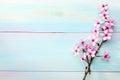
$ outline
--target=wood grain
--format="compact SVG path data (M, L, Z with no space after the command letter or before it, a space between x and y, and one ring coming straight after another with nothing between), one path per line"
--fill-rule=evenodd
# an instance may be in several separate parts
M99 12L98 6L103 3L108 3L109 5L109 13L111 18L115 20L116 25L115 32L120 32L120 15L119 17L120 12L120 8L119 1L117 0L112 1L110 0L102 0L98 1L94 0L50 0L52 1L46 0L14 0L8 1L10 0L3 0L5 1L0 1L0 31L24 31L43 32L90 32L93 27L94 22L97 20L98 20Z
M115 20L115 29L112 40L105 44L100 51L99 54L100 55L105 51L103 50L107 50L111 53L110 54L111 57L109 61L104 61L99 58L95 58L97 59L93 62L92 69L92 73L88 78L87 80L119 80L120 78L120 42L120 18L119 13L120 15L120 9L119 0L112 0L114 1L108 0L97 0L99 1L93 0L1 0L0 3L0 80L81 80L83 76L83 72L85 64L82 61L81 63L79 57L77 57L73 56L72 50L74 46L81 38L85 38L89 36L91 31L93 27L94 22L98 19L98 9L97 7L104 2L105 4L105 2L109 4L109 13L111 18Z
M60 79L65 80L82 80L83 74L83 72L58 72L60 73L56 72L0 72L0 79L3 80L62 80ZM118 80L120 78L119 74L120 76L120 73L116 72L92 72L92 74L88 76L89 77L85 80L111 80L115 79L113 80Z
M79 57L77 57L73 56L72 50L76 42L77 43L81 38L85 38L89 36L91 34L89 33L16 33L0 33L0 56L0 70L4 70L27 71L83 71L84 69L85 64L80 61ZM119 38L120 33L114 33L113 36L112 40L105 44L104 44L99 53L101 53L98 55L103 55L101 54L105 51L103 50L107 50L111 53L110 54L111 57L109 61L104 61L99 58L95 58L97 59L93 62L92 69L94 71L120 71L120 61L119 63L120 57L119 51L120 49L120 36Z

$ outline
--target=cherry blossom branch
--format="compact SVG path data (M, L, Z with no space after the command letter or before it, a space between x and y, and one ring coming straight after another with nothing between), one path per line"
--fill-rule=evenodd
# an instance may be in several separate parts
M97 21L96 22L92 31L92 36L90 36L90 37L86 39L82 39L79 43L76 44L73 51L75 54L76 55L80 56L80 58L81 60L86 62L87 64L86 68L85 66L85 71L84 75L83 80L85 80L89 72L90 75L91 73L91 65L93 61L97 56L98 53L100 49L104 43L111 39L111 35L112 35L111 33L113 32L114 22L111 18L110 20L107 10L108 12L107 6L109 5L105 4L102 4L100 7L100 14L101 18ZM98 56L105 60L108 60L110 57L108 51L105 51L103 55L102 56ZM83 54L80 54L81 53Z
M85 80L88 73L90 74L91 73L91 69L90 69L92 62L93 61L95 57L91 58L89 63L88 64L88 65L85 69L85 73L83 79L84 80ZM95 53L96 56L99 50L103 44L104 43L107 41L102 41L97 50Z

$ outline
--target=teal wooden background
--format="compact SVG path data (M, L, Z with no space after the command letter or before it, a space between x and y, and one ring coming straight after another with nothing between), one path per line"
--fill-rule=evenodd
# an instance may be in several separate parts
M72 50L76 42L78 42L81 38L85 38L91 34L91 29L93 28L93 24L96 19L97 21L98 15L98 6L102 3L107 2L109 5L109 10L111 18L113 18L116 22L112 40L107 43L105 43L100 51L101 55L106 48L110 53L111 57L109 61L103 61L97 57L92 66L92 73L88 78L87 80L116 80L120 79L120 50L120 35L120 22L120 18L119 13L120 15L120 9L119 0L116 0L112 1L108 0L104 1L104 0L99 1L93 0L3 0L5 1L0 1L0 80L62 80L79 80L83 77L84 63L80 62L79 58L74 56L73 55Z

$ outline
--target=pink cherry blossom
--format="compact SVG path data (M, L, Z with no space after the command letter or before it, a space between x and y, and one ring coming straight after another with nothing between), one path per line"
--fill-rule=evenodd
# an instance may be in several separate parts
M87 48L88 50L90 45L89 44L86 44L82 47L87 50Z
M105 51L102 57L103 59L108 60L110 57L109 53L107 52L109 51Z
M107 4L102 4L101 7L105 8L105 7L109 5Z
M74 56L78 56L79 55L80 49L75 49L73 50Z
M92 31L93 35L98 36L99 34L99 28L95 27L94 27Z
M82 46L83 45L85 44L85 40L82 39L80 42Z
M80 45L81 44L77 43L74 48L72 52L76 55L78 55L80 51L80 47L79 49Z
M108 17L109 17L107 12L104 12L100 15L104 18L102 19L108 19Z
M102 34L104 42L106 40L110 40L111 39L111 35L113 34L106 32L108 31L104 31L104 33Z
M80 52L80 49L79 48L75 48L73 51L75 54L76 52L76 54Z
M86 55L84 55L80 57L81 60L85 60L86 59ZM85 53L84 52L84 54L85 54Z
M110 19L107 19L106 22L106 24L108 24L112 26L114 26L114 20Z
M109 32L113 32L112 26L108 23L109 24L107 24L103 27L104 31L105 31L105 30Z
M95 51L93 52L89 52L88 55L89 58L94 57L95 57Z
M91 42L94 47L97 41L98 41L96 37L94 36L93 35L90 39L90 43Z
M102 12L106 12L107 10L107 6L109 5L105 4L102 4L100 7L100 11Z
M90 45L88 50L89 52L93 52L97 50L96 46Z
M94 25L96 27L100 27L101 22L100 21L96 21Z
M95 55L95 51L96 53L97 49L95 46L90 45L88 51L88 57L94 57Z

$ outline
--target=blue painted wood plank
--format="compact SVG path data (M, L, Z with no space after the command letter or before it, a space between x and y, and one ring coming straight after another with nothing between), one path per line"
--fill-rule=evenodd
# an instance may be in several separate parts
M120 32L120 16L119 18L120 10L119 2L118 0L110 1L111 0L107 1L101 0L102 1L90 0L50 0L52 1L46 0L24 0L14 0L8 1L10 0L6 0L4 1L0 1L0 31L22 31L47 32L90 32L93 27L94 22L97 20L98 16L98 6L103 3L107 2L109 4L110 8L110 14L111 18L115 19L116 23L116 32Z
M83 71L84 69L85 64L82 64L84 63L80 61L79 57L77 57L73 56L72 50L75 43L79 41L81 38L85 38L91 34L89 33L17 33L19 34L13 33L0 33L0 70L8 70L27 71ZM94 71L116 71L120 70L120 61L119 63L120 57L119 51L120 49L120 36L119 38L120 33L114 33L113 38L113 39L104 45L103 46L100 52L100 54L102 54L104 50L108 50L110 53L111 57L109 61L104 61L99 58L95 58L97 59L93 62L92 69Z
M3 80L82 80L83 76L84 73L82 72L0 72L0 79ZM112 79L116 80L119 80L120 78L120 73L116 72L92 72L91 75L88 76L86 80L114 80Z

